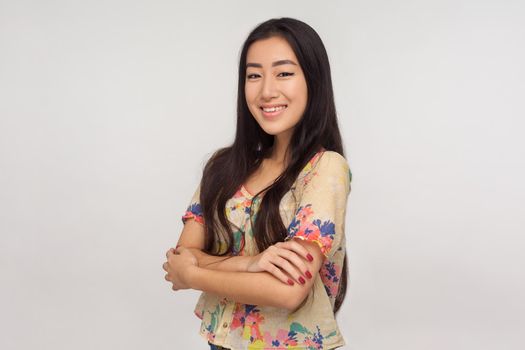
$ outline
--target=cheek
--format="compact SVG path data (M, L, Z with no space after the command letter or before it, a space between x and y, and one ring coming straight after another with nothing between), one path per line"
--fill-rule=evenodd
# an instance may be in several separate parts
M245 89L245 101L247 105L249 110L251 111L252 109L252 102L253 98L249 90L250 89Z
M296 121L300 120L304 114L307 102L307 90L306 85L300 82L298 82L294 87L293 92L294 110L296 114Z
M257 88L253 84L249 84L247 83L244 90L247 101L251 101L252 100L256 97L257 93Z
M253 105L254 101L256 95L252 88L245 88L245 96L246 102L249 108L251 109L253 108L252 103Z
M305 104L307 100L307 88L305 82L301 81L296 81L290 88L289 90L291 95L290 95L296 102Z

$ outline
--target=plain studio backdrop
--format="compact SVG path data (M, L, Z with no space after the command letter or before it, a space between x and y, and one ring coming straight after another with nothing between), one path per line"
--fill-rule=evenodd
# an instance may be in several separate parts
M182 216L199 181L203 165L215 149L232 143L235 129L237 67L241 45L251 29L269 18L290 16L310 24L322 37L330 58L336 105L347 157L353 176L346 221L350 282L346 301L337 319L347 343L344 349L360 350L525 349L524 207L525 191L524 93L525 89L525 4L521 1L445 0L417 1L186 1L0 1L0 349L207 349L198 332L200 321L192 312L200 291L172 291L161 267L167 250L175 245L182 228Z

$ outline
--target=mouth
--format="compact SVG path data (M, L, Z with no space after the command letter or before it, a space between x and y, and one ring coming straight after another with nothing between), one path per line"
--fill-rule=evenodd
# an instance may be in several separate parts
M261 106L260 108L264 116L268 118L272 118L277 116L283 112L288 106L286 105L278 105L280 106L267 107L263 107Z

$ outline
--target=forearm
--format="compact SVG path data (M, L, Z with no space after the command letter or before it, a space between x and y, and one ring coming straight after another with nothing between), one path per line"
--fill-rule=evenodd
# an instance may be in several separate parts
M267 272L237 272L212 270L195 266L192 266L186 273L186 280L190 288L226 297L240 303L256 305L272 306L284 308L292 310L303 300L307 293L307 286L296 284L292 286L283 283Z
M236 272L243 272L247 271L248 261L249 263L250 257L248 256L218 256L210 255L206 253L199 249L193 248L189 248L192 253L194 254L198 261L198 265L205 268L215 270L227 271Z

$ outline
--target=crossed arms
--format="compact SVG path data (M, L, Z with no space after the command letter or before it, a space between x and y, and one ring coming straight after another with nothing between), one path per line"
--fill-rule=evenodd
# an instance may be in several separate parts
M319 247L316 243L295 239L285 242L280 242L270 247L256 256L237 256L221 257L209 255L203 252L204 242L204 226L192 219L186 222L177 245L178 249L170 248L166 254L167 261L162 265L166 272L165 279L173 284L172 290L189 289L194 289L226 297L241 303L257 305L264 305L284 308L292 311L299 307L310 291L321 267L324 257ZM308 255L312 258L310 262Z

